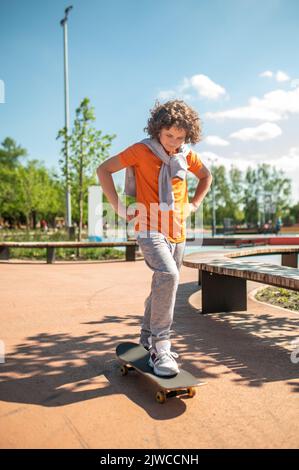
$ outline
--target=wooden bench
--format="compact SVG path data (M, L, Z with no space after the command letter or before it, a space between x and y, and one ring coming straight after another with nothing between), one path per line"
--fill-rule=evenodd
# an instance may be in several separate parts
M136 253L138 245L136 241L112 242L85 242L66 241L62 242L0 242L0 260L9 260L9 252L10 248L45 248L47 251L47 263L55 263L55 249L60 248L90 248L94 247L98 248L109 247L126 247L126 252L125 257L126 261L136 261Z
M258 282L297 291L299 290L299 270L297 267L297 259L299 248L279 247L256 248L251 250L242 250L242 252L218 253L218 258L216 259L216 252L212 253L192 254L185 257L183 261L183 265L199 269L199 281L202 286L202 314L225 311L242 311L247 310L247 280ZM282 253L282 266L254 261L236 260L231 259L241 256L247 256L267 253Z
M235 246L239 248L239 247L252 246L256 246L267 245L267 241L263 239L259 239L255 238L253 239L236 239Z
M9 248L45 248L47 251L47 263L51 264L55 262L55 249L60 248L87 248L98 247L96 248L111 247L115 248L118 247L126 247L125 256L126 261L136 261L136 254L138 250L139 246L135 238L129 239L131 240L120 242L78 242L74 241L52 242L0 242L0 260L9 260L10 256ZM191 241L195 239L191 237L186 240Z
M237 247L237 248L253 246L264 246L269 244L269 239L265 238L245 238L247 239L242 238L238 239L239 238L223 238L222 243L224 247Z

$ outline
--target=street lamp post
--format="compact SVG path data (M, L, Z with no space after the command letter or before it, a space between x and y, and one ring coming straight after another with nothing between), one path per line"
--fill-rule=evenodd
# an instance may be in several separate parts
M71 202L71 197L69 177L69 147L68 143L69 121L69 95L68 72L68 47L67 24L67 20L70 10L74 7L70 6L65 9L65 14L64 18L59 22L63 28L64 44L64 84L65 106L65 129L66 133L65 140L65 162L66 184L66 225L68 229L69 237L71 239L74 233L74 228L72 225Z

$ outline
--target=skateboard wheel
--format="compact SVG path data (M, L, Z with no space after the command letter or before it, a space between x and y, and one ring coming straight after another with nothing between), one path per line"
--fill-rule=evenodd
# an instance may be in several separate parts
M189 387L187 391L188 391L188 396L192 398L193 397L196 395L196 389L193 387Z
M123 365L122 365L120 369L121 375L124 376L128 374L128 370L127 366Z
M165 403L166 399L166 395L163 391L159 391L158 393L157 391L156 397L156 401L161 404Z

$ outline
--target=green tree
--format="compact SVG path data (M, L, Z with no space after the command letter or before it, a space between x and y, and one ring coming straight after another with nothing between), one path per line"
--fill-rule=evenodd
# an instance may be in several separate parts
M21 147L22 146L17 146L16 141L11 138L7 136L2 143L0 149L0 167L2 168L4 167L8 169L13 169L20 165L19 158L27 156L27 150Z
M255 225L259 222L263 223L269 220L280 216L281 217L289 210L291 191L291 181L284 175L283 171L277 169L268 164L264 163L258 165L256 169L248 168L245 175L244 190L244 199L243 199L245 218L247 222Z
M258 183L257 172L254 168L248 167L245 173L244 184L243 197L244 213L245 221L249 224L257 225L258 221L258 200L260 188Z
M213 163L210 168L213 178L212 186L206 196L204 200L203 210L204 224L212 225L213 209L213 189L214 191L215 205L216 225L219 225L220 221L222 224L225 217L231 217L231 211L230 209L232 205L229 182L226 170L223 165L217 165ZM195 185L199 182L196 180Z
M233 218L234 222L240 224L244 219L244 213L242 205L242 199L244 188L243 176L242 171L238 168L236 166L232 165L229 171L230 196L229 213L229 217Z
M96 169L101 162L107 158L109 149L112 141L116 135L102 135L102 131L94 129L91 122L95 121L94 107L90 106L90 99L84 98L76 110L76 116L73 129L68 137L70 146L69 171L70 184L72 196L72 204L74 208L74 216L77 216L79 228L78 233L78 240L81 240L82 229L84 213L84 208L87 204L88 192L88 186L95 183L95 179ZM66 178L65 159L59 159L64 177ZM64 127L58 133L57 138L66 138L66 131ZM62 150L63 156L65 153L65 145Z
M35 160L30 160L26 166L21 166L16 169L16 180L18 183L15 187L15 198L17 211L19 215L23 214L25 216L27 229L31 226L36 227L37 217L44 217L53 222L56 215L63 213L62 185L58 180L53 170L49 171L42 162Z
M278 217L285 217L289 214L289 209L291 189L291 183L289 179L285 177L284 173L267 164L261 164L256 168L248 167L244 173L233 164L228 172L223 165L217 166L214 162L210 168L213 178L214 191L215 195L216 223L218 225L223 223L224 218L232 218L236 224L245 222L255 226L260 222L264 222L270 219L274 219L273 222ZM212 224L213 193L211 188L204 200L203 210L204 220L204 224ZM188 176L188 184L190 197L194 194L195 189L198 182L196 178Z
M291 207L290 206L289 216L293 222L294 223L299 223L299 202Z
M15 189L17 181L16 174L16 170L21 164L19 158L27 156L27 150L16 144L16 141L7 136L2 143L0 149L0 217L15 222L17 218L17 202Z

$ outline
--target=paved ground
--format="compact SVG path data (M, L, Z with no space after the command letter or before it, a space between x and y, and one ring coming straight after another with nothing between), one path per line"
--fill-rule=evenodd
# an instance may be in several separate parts
M154 402L155 388L134 373L126 377L120 377L114 354L115 345L121 340L137 340L144 301L150 285L151 273L142 260L137 262L75 263L57 263L52 265L11 261L0 263L0 315L1 327L0 340L4 341L6 349L5 363L0 365L0 448L19 448L246 448L296 448L299 444L299 365L291 362L292 341L298 335L299 315L260 304L250 300L247 312L222 313L203 316L199 315L200 297L196 283L197 272L187 267L182 268L175 313L175 349L179 352L183 366L208 383L199 389L196 398L173 398L163 405ZM260 285L249 283L250 290Z

